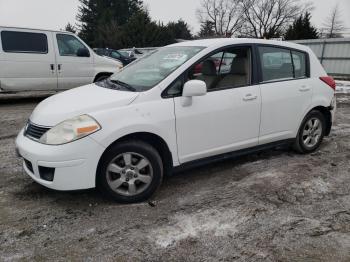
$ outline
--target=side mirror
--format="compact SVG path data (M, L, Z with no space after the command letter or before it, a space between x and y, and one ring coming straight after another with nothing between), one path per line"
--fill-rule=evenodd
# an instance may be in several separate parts
M184 84L182 97L186 97L201 96L206 95L207 91L207 87L205 82L200 80L190 80Z
M182 104L185 108L185 106L190 106L192 103L192 97L197 96L202 96L206 95L207 91L207 87L205 82L200 80L190 80L184 84L182 98Z
M79 57L90 57L90 54L88 49L84 48L79 48L76 55Z

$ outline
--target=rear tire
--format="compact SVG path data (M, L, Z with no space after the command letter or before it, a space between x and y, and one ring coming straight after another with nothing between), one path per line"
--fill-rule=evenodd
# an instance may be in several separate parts
M120 203L133 203L146 200L151 197L161 184L163 176L163 165L162 160L157 150L150 145L141 141L135 141L126 141L114 145L105 152L100 161L97 172L97 188L108 197Z
M307 115L304 119L299 129L298 134L296 138L293 146L294 150L299 153L304 154L311 153L318 149L324 137L326 129L326 123L324 115L320 111L314 110L307 114Z

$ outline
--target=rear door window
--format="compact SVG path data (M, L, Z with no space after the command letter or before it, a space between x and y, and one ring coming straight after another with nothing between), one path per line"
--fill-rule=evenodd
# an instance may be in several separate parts
M46 34L40 33L23 32L13 31L2 31L1 34L2 47L5 52L24 53L33 53L44 54L48 53L48 42Z
M263 82L283 80L286 79L293 79L294 77L292 58L290 50L280 48L270 47L259 47L260 63L261 63L262 79Z

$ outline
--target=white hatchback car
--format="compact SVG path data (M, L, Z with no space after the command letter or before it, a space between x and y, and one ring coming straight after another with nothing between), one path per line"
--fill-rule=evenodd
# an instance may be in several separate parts
M335 111L335 82L326 73L315 56L309 48L292 43L249 39L213 39L186 42L163 47L128 66L108 79L98 83L73 89L48 98L37 106L24 129L20 131L16 141L18 152L24 159L24 169L31 178L44 186L58 190L76 190L96 187L119 202L133 202L145 200L151 196L161 183L163 175L170 172L175 168L223 157L250 152L290 142L299 153L310 153L318 148L323 138L330 133Z

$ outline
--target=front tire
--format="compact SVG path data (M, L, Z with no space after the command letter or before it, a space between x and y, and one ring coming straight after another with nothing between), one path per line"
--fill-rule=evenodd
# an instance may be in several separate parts
M97 172L97 188L104 194L116 201L122 203L133 203L146 200L151 197L160 185L163 177L163 165L162 160L158 152L150 145L141 141L126 141L114 145L105 152L100 161Z
M324 115L319 111L313 110L305 117L301 125L293 147L297 152L304 154L311 153L318 149L324 137L326 128L326 123Z

